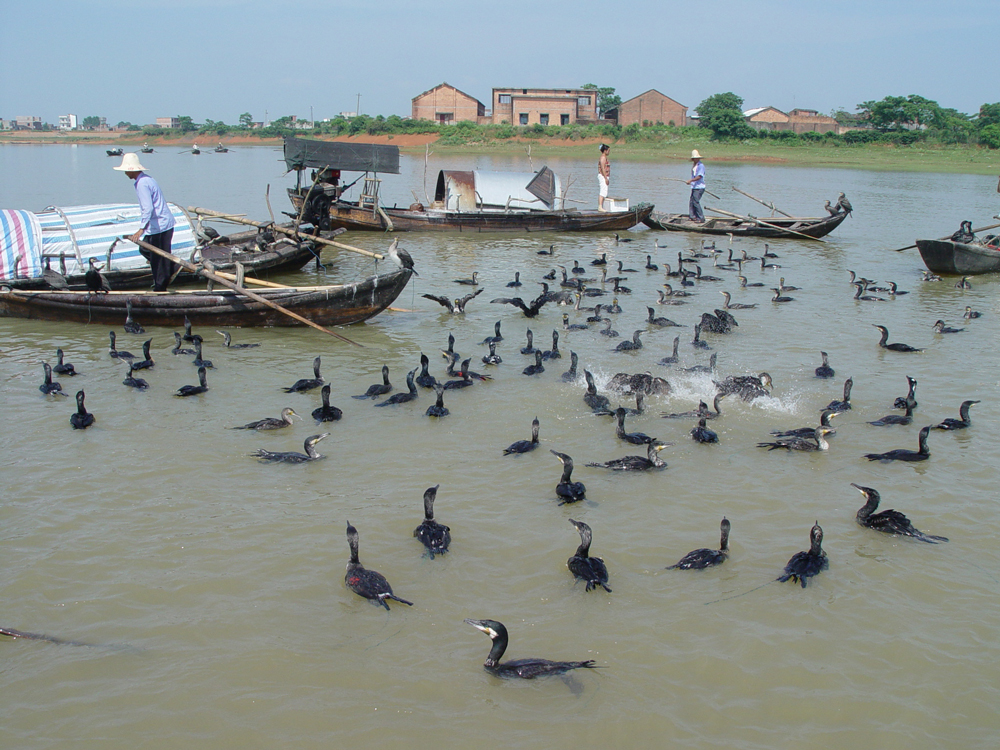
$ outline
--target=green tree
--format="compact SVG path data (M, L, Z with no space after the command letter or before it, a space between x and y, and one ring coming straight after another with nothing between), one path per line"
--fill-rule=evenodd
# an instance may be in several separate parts
M743 99L732 92L727 92L710 96L696 107L699 118L699 125L712 131L714 139L742 139L755 137L756 132L746 121L742 111Z
M1000 149L1000 124L993 123L986 126L981 129L979 133L979 142L991 149Z
M983 104L980 108L978 117L976 121L977 128L981 130L990 125L1000 125L1000 102L991 104Z
M97 128L100 124L100 116L88 116L83 118L82 124L84 128Z
M243 112L239 117L239 123L240 127L248 130L252 127L253 121L252 115L248 112Z
M179 123L178 128L182 133L193 132L198 129L190 116L178 116L177 119Z
M589 83L581 86L582 89L595 90L597 97L597 105L599 116L602 116L608 111L622 105L621 97L615 94L615 87L599 87L595 84Z

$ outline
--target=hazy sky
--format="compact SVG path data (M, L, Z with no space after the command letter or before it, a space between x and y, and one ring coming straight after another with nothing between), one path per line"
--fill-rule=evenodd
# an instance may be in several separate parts
M60 114L96 115L145 125L159 116L185 115L235 124L246 110L257 120L292 114L320 119L355 110L360 92L362 113L409 115L411 97L446 81L489 105L492 86L539 87L613 86L624 100L653 87L691 108L712 94L733 91L745 100L745 107L810 108L825 112L890 95L918 94L970 114L986 102L1000 101L1000 64L993 48L1000 37L1000 4L995 0L865 0L755 0L703 0L696 2L591 2L406 0L298 0L291 2L216 0L51 0L39 3L3 0L4 31L0 45L0 118L34 114L54 124Z

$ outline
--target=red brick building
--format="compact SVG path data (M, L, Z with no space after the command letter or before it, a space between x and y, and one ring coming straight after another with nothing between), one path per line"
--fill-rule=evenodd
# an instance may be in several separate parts
M485 104L446 83L443 83L412 98L412 119L431 120L443 123L465 121L480 122L485 116Z
M492 96L492 120L493 124L530 125L568 125L576 123L592 123L598 120L597 101L597 92L591 89L564 89L494 88Z
M687 107L666 96L653 88L624 102L617 108L604 114L606 118L616 120L618 125L623 126L638 124L642 126L661 124L681 127L687 125Z

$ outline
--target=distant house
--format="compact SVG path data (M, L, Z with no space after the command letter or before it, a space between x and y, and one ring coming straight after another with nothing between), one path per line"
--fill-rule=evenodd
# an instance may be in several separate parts
M178 129L180 126L179 118L175 117L158 117L156 120L156 125L165 129Z
M638 124L642 126L661 124L681 127L688 125L687 107L654 89L650 89L644 93L634 97L624 102L616 108L605 113L605 117L616 121L618 125L623 126Z
M443 124L464 121L478 122L486 117L486 109L484 103L446 83L442 83L435 87L418 95L412 99L411 118L415 120L432 120Z
M40 117L32 116L17 116L15 119L15 124L14 129L21 130L42 130L42 121Z
M762 107L748 110L743 113L749 125L758 130L768 130L791 131L798 134L809 132L825 133L832 132L839 134L853 129L839 125L834 118L819 114L817 110L799 109L793 109L787 114L773 107Z
M568 125L576 123L592 123L598 121L597 92L592 89L558 89L494 88L492 94L492 120L493 124L532 125Z
M59 121L58 128L63 131L76 130L78 126L78 117L74 114L69 114L67 115L59 115Z
M5 120L0 117L0 130L8 130L13 129L13 122L9 120Z

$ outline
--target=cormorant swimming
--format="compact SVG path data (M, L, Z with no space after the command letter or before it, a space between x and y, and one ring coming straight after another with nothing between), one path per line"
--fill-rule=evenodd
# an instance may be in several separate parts
M844 383L843 392L843 400L832 400L826 407L827 410L831 410L835 412L843 412L851 409L850 397L853 385L853 377L849 377Z
M933 326L934 333L943 334L957 333L967 330L964 328L955 328L947 326L944 321L939 319L935 323Z
M564 382L575 382L578 377L577 373L578 361L578 356L576 352L570 351L571 361L570 369L561 375L561 380Z
M593 376L589 371L585 370L584 372L587 388L584 397L585 403L595 412L603 414L611 414L609 402L608 398L597 393L596 385Z
M536 658L517 659L501 664L500 660L505 652L508 644L508 631L502 623L494 620L484 620L464 619L465 622L485 633L491 638L493 645L484 665L485 670L500 678L510 678L533 679L540 676L551 675L561 675L572 670L582 668L591 669L598 668L593 660L579 661L553 661Z
M133 377L134 369L135 365L131 362L128 362L129 368L127 377L123 381L124 385L140 390L147 390L150 384L145 380L141 378L137 378Z
M981 402L978 400L965 400L960 406L960 419L948 418L933 427L935 429L952 431L966 428L971 425L971 421L969 412L970 406Z
M780 438L798 437L811 438L815 436L815 427L803 427L786 430L774 430L770 433ZM831 428L827 435L830 436L834 435L836 431L831 427L830 420L840 413L830 409L824 409L821 413L819 426Z
M605 324L605 328L598 331L599 334L610 338L614 338L619 336L619 332L611 327L613 322L610 318L606 318L602 320Z
M585 592L588 592L599 587L610 593L611 589L608 585L608 573L607 568L602 558L590 556L589 551L592 540L592 531L590 526L583 522L569 519L580 535L581 542L574 555L568 559L567 565L571 573L577 578L586 582Z
M339 421L342 417L343 413L341 409L330 405L330 396L331 388L329 384L325 384L321 390L322 406L313 410L312 417L318 422Z
M383 383L371 385L364 394L357 396L351 396L355 399L375 399L382 395L388 393L392 390L392 386L389 380L389 369L387 365L382 365L382 371Z
M473 271L471 279L458 279L452 280L457 284L469 286L478 286L477 275L478 277L478 271Z
M212 361L203 359L202 354L202 341L200 338L194 341L195 347L195 357L192 363L195 367L214 368Z
M563 330L567 331L578 330L587 330L589 326L582 324L569 324L569 315L563 312L562 318L563 326Z
M498 365L502 363L502 357L496 353L496 342L490 340L489 345L489 354L482 357L481 359L484 364L489 365Z
M56 352L57 358L57 364L52 369L53 372L61 375L74 376L78 374L75 370L74 364L69 363L64 363L64 353L61 348L57 348Z
M522 354L529 355L533 354L536 350L533 346L533 333L530 328L526 330L526 336L527 342L525 347L522 347L520 351Z
M543 352L542 357L544 360L557 359L561 358L561 354L558 348L559 335L557 330L553 330L552 345L552 349Z
M469 301L473 299L484 291L481 287L473 293L468 294L461 298L451 299L445 296L423 294L422 297L435 301L447 309L453 314L461 314L465 312L465 308Z
M397 393L391 396L387 399L374 405L380 407L404 403L414 400L418 397L417 389L414 380L417 370L415 369L407 373L406 380L408 391L407 393Z
M61 383L52 381L52 367L47 363L43 363L44 381L39 387L40 392L45 395L66 395L62 390Z
M393 594L391 586L383 575L373 570L366 569L360 562L358 556L358 531L347 521L347 537L350 548L351 554L346 570L345 583L349 589L358 595L381 604L385 609L390 610L387 601L390 599L412 607L413 603Z
M414 529L413 534L426 548L431 559L434 559L435 554L443 554L447 552L451 541L450 528L437 522L434 518L433 506L436 499L437 491L440 485L436 485L425 490L423 497L425 516L423 522Z
M439 417L447 416L450 412L444 405L443 398L443 393L444 389L442 385L439 384L435 385L436 397L436 404L429 406L425 413L426 416Z
M762 372L757 376L729 376L721 382L714 382L720 393L727 395L738 395L744 402L749 402L757 398L771 395L769 390L772 386L771 376L766 372Z
M669 445L655 440L647 445L647 457L631 455L601 463L592 462L585 464L590 467L607 468L616 471L643 471L657 469L664 469L668 464L658 457L659 452Z
M208 388L207 383L207 371L205 367L199 367L198 372L200 385L196 386L190 385L183 386L177 391L176 395L180 397L187 397L207 392Z
M150 351L151 343L152 339L147 339L142 346L144 359L142 361L130 363L130 367L135 370L150 369L154 367L155 363L151 356Z
M520 454L526 453L531 451L538 447L539 443L539 429L540 423L536 416L531 423L531 440L520 440L513 443L503 451L503 455Z
M801 551L794 554L784 568L784 573L776 579L779 583L791 580L800 584L804 589L807 584L807 579L815 576L827 569L829 564L826 553L822 549L823 531L817 522L812 528L810 534L810 549L806 551Z
M643 345L640 339L640 335L644 332L641 330L635 330L631 341L626 340L619 343L616 347L614 351L620 352L623 351L632 351L642 349Z
M706 350L712 349L709 345L700 338L701 330L700 324L696 324L694 327L694 337L691 343L694 347Z
M543 358L543 353L536 349L535 354L535 363L527 366L523 369L522 374L529 376L537 375L543 373L545 369L542 362Z
M918 405L915 396L915 390L918 381L910 376L906 376L908 384L908 394L904 397L897 397L894 402L893 408L898 409L907 409L905 408L915 409Z
M877 420L868 422L874 426L908 425L912 422L912 417L913 407L906 403L905 408L905 415L900 415L892 414L884 416Z
M437 385L437 381L429 372L429 359L425 354L421 353L420 359L421 367L421 371L414 380L420 387L432 389Z
M696 442L703 443L718 443L719 439L717 433L711 430L706 427L706 417L703 416L699 418L698 425L691 430L691 436Z
M229 429L267 431L288 427L293 424L292 417L300 416L291 407L282 408L279 418L265 418L248 423L244 425L231 428Z
M223 336L225 348L234 349L243 349L256 348L262 345L259 343L250 343L232 344L232 335L227 331L217 331L217 333Z
M878 345L884 349L899 352L920 352L924 349L913 347L903 343L897 343L887 344L888 334L887 327L872 324L881 332L881 337Z
M675 322L665 317L654 317L655 313L655 309L652 307L647 307L648 314L647 323L660 327L682 327L681 324Z
M856 513L856 519L859 525L873 530L898 536L909 536L928 543L948 542L948 537L929 535L915 528L910 520L902 513L893 509L876 512L880 501L880 494L872 488L866 487L851 483L866 499L866 504Z
M679 360L678 352L679 342L679 337L675 337L673 344L673 349L672 354L661 359L657 364L664 365L670 365L678 362Z
M969 320L980 318L982 314L980 312L972 310L971 306L966 306L964 316L963 314L964 319Z
M757 304L731 303L731 296L729 292L725 291L720 292L724 297L724 309L730 310L731 309L752 309L757 307Z
M918 438L918 451L914 451L906 449L896 449L883 453L868 453L863 456L871 461L892 461L897 460L911 462L923 461L929 458L930 454L927 441L931 425L921 428Z
M519 281L520 273L515 271L515 279L512 281L507 283L506 286L508 288L514 288L522 286L522 282Z
M479 345L487 345L491 343L498 343L502 341L503 337L501 333L501 322L499 319L495 324L494 328L495 334L494 336L486 337Z
M812 438L806 437L796 437L780 438L775 441L758 443L756 447L768 447L769 451L781 448L791 451L811 452L816 451L825 451L829 449L829 444L824 437L834 431L830 428L821 426L814 429Z
M640 432L632 433L626 433L624 427L624 422L627 411L622 407L618 407L614 413L617 419L616 436L620 439L634 445L648 445L656 439Z
M142 326L133 320L132 315L132 305L131 300L126 299L126 307L127 311L126 320L123 327L126 333L133 334L144 334L145 330Z
M292 452L274 452L263 449L259 449L249 455L258 458L265 462L298 464L318 460L325 457L316 451L315 445L330 435L330 433L323 433L307 437L304 442L304 453Z
M731 524L725 516L721 522L720 527L721 531L720 548L717 550L702 548L691 551L673 565L666 569L680 569L684 570L703 569L724 563L728 559L729 553L728 541L731 528Z
M972 286L967 276L963 276L959 282L955 284L955 288L960 289L967 290L971 290Z
M182 338L180 332L174 332L174 334L176 345L171 351L172 354L177 355L194 355L195 351L191 349L182 348Z
M183 324L184 330L183 341L192 342L192 343L201 338L200 336L192 333L192 324L187 315L185 314Z
M563 470L561 478L556 487L556 494L561 498L560 505L581 501L585 498L586 487L582 482L572 482L571 477L574 466L573 459L566 454L550 449L550 451L563 465Z
M291 387L283 389L286 393L302 393L313 389L323 385L325 381L321 378L320 373L321 357L317 356L313 362L314 379L301 379L295 382Z
M93 414L89 413L85 407L85 394L83 390L79 390L76 395L77 412L71 415L70 420L71 426L75 429L85 429L94 424L96 420Z
M785 303L789 302L794 301L795 298L789 296L781 295L779 288L772 288L774 295L771 301L777 303Z
M109 355L113 358L125 360L135 360L135 355L130 352L123 350L116 350L116 335L114 331L109 331L110 343Z
M827 352L821 350L822 364L815 369L815 376L818 378L830 378L834 377L835 373L834 369L829 365Z

